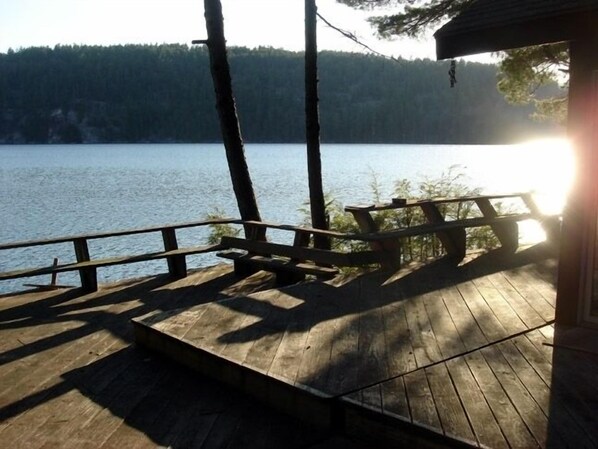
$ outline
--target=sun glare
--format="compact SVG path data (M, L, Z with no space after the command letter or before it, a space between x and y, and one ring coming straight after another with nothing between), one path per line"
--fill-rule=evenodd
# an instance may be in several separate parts
M570 142L564 138L557 139L545 139L530 141L520 145L529 151L523 152L519 163L523 165L530 177L530 184L535 186L534 191L536 201L543 212L547 214L555 214L561 212L565 204L566 198L573 183L575 167L573 151Z
M575 160L572 146L569 140L564 138L544 139L531 141L520 144L521 150L518 162L529 176L529 184L533 186L534 199L542 212L548 215L560 214L563 209L575 175ZM546 233L536 221L531 220L520 224L521 239L526 243L534 243L546 239Z

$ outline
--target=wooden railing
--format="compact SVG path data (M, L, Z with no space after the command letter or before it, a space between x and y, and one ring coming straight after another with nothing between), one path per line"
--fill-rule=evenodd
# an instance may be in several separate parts
M97 291L97 268L166 258L169 274L175 278L181 278L187 275L186 256L217 251L219 256L234 260L236 273L248 274L259 269L265 269L275 272L280 279L294 281L309 273L324 278L334 276L338 271L336 267L378 264L390 268L400 267L401 257L401 239L426 234L436 234L450 256L461 259L465 254L465 229L471 227L490 226L503 246L514 250L518 244L518 229L517 222L531 218L540 221L551 236L559 235L559 216L546 216L541 213L528 193L503 195L484 195L455 198L438 198L419 200L394 200L386 204L362 206L348 206L345 210L353 215L362 232L350 234L307 227L226 218L135 229L11 243L0 245L0 251L5 250L63 243L72 243L77 262L24 269L0 273L0 280L22 278L78 270L83 290ZM160 232L164 243L161 251L107 258L92 258L89 251L88 242L92 240L154 232ZM225 237L217 244L179 248L176 231L180 229L213 225L228 224L242 226L251 238ZM428 222L418 225L387 230L379 230L371 213L400 208L419 207ZM337 251L317 249L311 246L315 236L341 240L366 242L371 246L371 251ZM480 210L480 216L449 220L442 216L438 206L444 204L474 202ZM509 198L520 198L527 208L527 212L512 214L500 214L490 201ZM267 229L293 232L293 244L286 244L258 240L256 236L264 236Z
M207 226L217 224L238 224L242 221L228 218L199 221L133 229L110 232L105 232L45 239L16 242L5 244L0 244L0 251L14 249L68 243L72 243L76 261L75 263L55 263L48 266L22 269L0 273L0 280L15 279L73 271L78 271L82 288L86 291L97 291L97 268L102 267L163 259L167 261L169 274L175 278L181 278L187 275L186 256L191 255L217 251L223 248L220 244L204 245L179 248L176 231L180 229ZM89 250L88 241L93 240L158 232L162 234L163 250L161 251L105 258L92 258Z

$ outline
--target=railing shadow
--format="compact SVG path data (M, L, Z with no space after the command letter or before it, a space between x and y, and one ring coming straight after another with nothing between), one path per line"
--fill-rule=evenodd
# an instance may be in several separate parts
M281 291L297 300L297 305L291 309L279 308L273 303L246 296L238 297L222 302L222 306L259 317L262 319L244 328L232 330L219 338L222 343L237 343L260 339L272 333L280 332L281 324L285 327L294 314L314 317L311 321L299 320L293 330L297 332L305 331L315 324L344 316L355 315L423 295L506 270L514 270L534 263L534 272L554 285L556 268L553 247L540 244L515 254L496 250L485 253L464 264L457 264L452 260L445 258L396 272L382 270L353 278L343 283L317 283L288 287ZM348 298L339 302L338 298ZM287 318L281 318L281 314Z
M36 301L22 303L0 311L0 331L8 331L22 329L30 329L36 326L64 323L66 330L46 335L31 329L31 341L0 352L0 366L79 339L103 329L128 342L133 342L133 335L129 320L156 311L164 311L179 308L186 308L235 295L240 291L248 293L272 287L273 281L269 275L257 275L252 282L240 283L229 266L221 265L220 268L214 268L206 275L199 279L197 284L187 285L188 280L174 281L166 276L159 276L107 289L81 296L78 290L52 294Z

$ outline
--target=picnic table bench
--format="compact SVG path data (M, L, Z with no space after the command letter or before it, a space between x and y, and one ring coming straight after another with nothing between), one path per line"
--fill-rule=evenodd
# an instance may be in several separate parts
M327 279L333 277L339 273L338 267L353 266L360 266L380 263L385 256L378 251L366 251L346 252L315 248L309 246L314 236L319 235L331 239L354 240L368 240L368 236L363 236L313 228L305 226L296 226L257 221L242 221L243 227L255 230L254 234L258 235L257 230L274 229L293 233L293 245L260 240L225 236L221 240L221 245L227 249L216 254L221 257L233 260L236 273L240 275L249 275L261 269L275 273L278 286L302 281L306 275L313 275L322 279Z
M542 213L535 202L530 192L505 194L468 196L448 198L410 199L393 199L390 203L369 205L347 206L344 211L351 213L364 234L377 235L369 241L372 248L394 254L393 260L400 261L401 238L435 233L448 255L460 260L465 256L466 246L466 228L486 226L490 226L502 247L508 250L516 250L519 241L518 222L530 219L539 220L550 239L558 235L560 227L558 216L549 216ZM388 210L398 210L408 208L419 208L427 221L420 225L383 231L379 229L372 213ZM440 208L453 203L475 203L480 213L478 216L447 220ZM493 201L519 198L528 212L512 213L503 213L495 208Z

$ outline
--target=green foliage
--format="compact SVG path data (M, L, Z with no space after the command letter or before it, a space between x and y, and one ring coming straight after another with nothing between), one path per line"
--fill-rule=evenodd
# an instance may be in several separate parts
M54 48L32 48L0 55L0 143L91 142L221 142L207 51L204 47L189 48L179 45L128 45L107 47L83 46L58 46ZM427 60L391 61L376 56L322 51L319 60L321 129L323 142L409 143L509 143L543 132L548 128L526 118L533 109L509 106L495 89L496 66L459 62L459 89L448 89L447 64ZM234 88L243 135L247 142L304 142L304 108L303 54L268 48L255 49L231 48L229 52Z
M217 244L221 242L222 237L227 236L236 237L240 235L241 229L235 228L232 224L224 223L216 223L208 225L210 232L207 238L207 244ZM223 218L227 216L221 209L217 209L213 212L206 215L206 220L217 219Z
M566 115L566 89L569 59L566 42L512 50L501 53L499 89L512 104L530 104L535 107L534 120L551 120L562 124ZM398 12L375 17L369 20L376 29L381 37L388 38L396 36L421 37L428 31L435 29L468 7L473 0L336 0L340 2L356 8L381 8L396 7ZM538 89L542 86L549 86L549 90ZM554 89L560 83L562 90Z
M453 166L436 178L425 177L414 185L409 180L403 179L396 181L393 196L397 198L426 198L463 197L476 195L480 194L480 189L469 187L467 178L460 166ZM376 224L381 231L406 228L423 224L427 221L420 208L411 207L399 209L378 211L373 217ZM402 258L404 262L425 260L431 257L437 257L443 254L443 249L441 243L435 235L420 235L401 239L402 253ZM352 215L343 211L343 206L328 195L328 212L330 219L330 228L344 233L359 233L359 228ZM468 249L489 249L497 247L499 243L494 234L488 227L468 229L468 236L466 240ZM450 203L444 204L439 207L441 214L448 220L464 219L481 215L472 201L464 203ZM367 243L336 240L332 243L334 249L342 251L354 251L365 250L369 248ZM381 194L379 185L374 175L371 184L373 203L381 203ZM499 211L502 206L496 205Z
M422 36L425 31L439 25L447 19L454 16L471 4L473 0L336 0L339 2L355 8L364 9L370 9L383 8L387 10L391 7L399 8L399 12L373 17L369 20L376 28L380 36L387 38L397 35L416 37Z
M498 88L509 102L515 104L534 104L536 111L534 118L540 120L550 119L563 124L567 114L567 98L568 78L563 74L567 72L569 60L568 47L566 43L559 44L545 45L512 50L505 52L505 56L499 66L499 77Z

